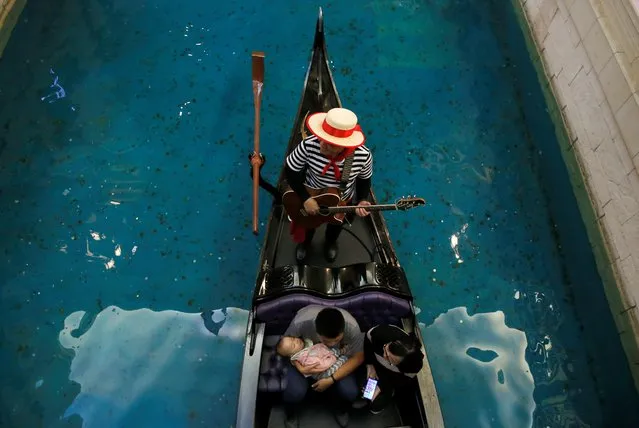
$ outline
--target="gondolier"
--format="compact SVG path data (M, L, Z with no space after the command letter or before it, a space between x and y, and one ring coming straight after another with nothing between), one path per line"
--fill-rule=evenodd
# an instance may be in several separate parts
M314 198L316 191L326 188L339 188L341 201L349 204L355 198L358 206L363 207L356 210L356 214L362 218L370 214L364 209L371 204L366 200L370 193L373 164L371 151L364 146L365 137L357 121L357 116L350 110L343 108L333 108L326 113L322 112L309 115L305 125L312 135L301 141L286 159L286 176L288 184L301 200L305 211L310 215L317 215L320 207ZM324 245L324 257L331 262L336 259L338 252L337 240L342 229L342 224L327 224ZM298 243L296 250L297 261L303 261L316 229L306 229L304 234L303 241ZM350 155L350 171L344 167Z

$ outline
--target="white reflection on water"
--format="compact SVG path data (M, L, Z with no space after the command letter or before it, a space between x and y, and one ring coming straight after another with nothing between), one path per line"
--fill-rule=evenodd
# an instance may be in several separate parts
M243 344L248 312L237 308L218 309L207 314L207 330L201 314L172 311L155 312L148 309L127 311L111 305L99 313L88 330L82 324L86 313L82 311L72 313L65 320L64 329L58 334L61 346L74 352L69 379L80 385L81 390L64 414L65 419L77 413L83 420L83 427L130 426L177 427L195 423L199 426L228 426L234 418Z
M466 223L462 226L461 230L457 232L450 236L450 245L452 249L453 250L458 263L463 263L463 260L461 256L458 248L459 244L459 236L464 235L468 227L468 223Z
M436 386L446 424L452 426L495 427L532 427L535 404L533 396L534 382L525 356L527 341L524 332L506 326L503 312L481 313L469 316L466 307L458 307L438 316L430 326L422 328L427 346L429 360L435 377ZM461 412L460 405L465 409Z

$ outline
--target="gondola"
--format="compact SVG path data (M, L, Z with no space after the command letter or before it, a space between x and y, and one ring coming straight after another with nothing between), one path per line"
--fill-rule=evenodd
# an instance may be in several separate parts
M399 262L383 217L379 210L364 218L357 217L345 227L339 239L340 252L335 262L327 263L320 248L324 226L320 227L314 241L316 246L301 265L295 259L295 245L289 232L290 221L282 204L281 191L285 179L283 166L277 184L271 185L259 174L260 187L274 195L266 228L247 328L236 420L236 428L271 428L284 426L284 414L280 399L284 381L285 361L274 351L277 341L299 309L310 304L324 304L347 309L357 320L363 331L383 322L398 325L408 332L415 331L421 341L411 291L404 271ZM349 427L443 427L434 385L426 357L423 368L411 387L396 393L394 405L375 416L364 410L352 409ZM310 62L305 78L302 96L286 153L290 153L308 131L304 127L307 114L341 106L327 55L322 12L320 8ZM329 407L322 404L321 394L310 391L302 405L299 420L300 428L337 426ZM376 205L375 195L371 192L370 202Z

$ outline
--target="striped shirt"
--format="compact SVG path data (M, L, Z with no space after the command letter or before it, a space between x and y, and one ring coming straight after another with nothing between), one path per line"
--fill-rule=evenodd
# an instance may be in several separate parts
M307 167L304 184L313 189L320 189L328 187L335 187L339 188L340 182L335 179L334 172L331 166L323 176L322 171L330 159L320 153L320 140L314 136L310 136L299 143L286 159L287 166L293 170L298 172ZM369 149L364 146L361 146L355 149L351 170L345 192L341 199L348 200L353 196L355 186L354 185L357 178L367 179L372 177L372 154ZM337 162L341 174L343 171L344 160Z

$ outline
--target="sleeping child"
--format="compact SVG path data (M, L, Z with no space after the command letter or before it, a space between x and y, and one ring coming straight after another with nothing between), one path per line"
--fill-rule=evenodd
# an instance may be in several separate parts
M277 347L277 351L281 356L290 357L291 361L297 361L304 367L312 366L319 362L317 368L321 368L325 371L311 376L317 380L329 377L337 371L349 358L345 355L341 355L337 349L329 348L325 345L321 343L313 344L312 340L289 336L283 336L278 343Z

